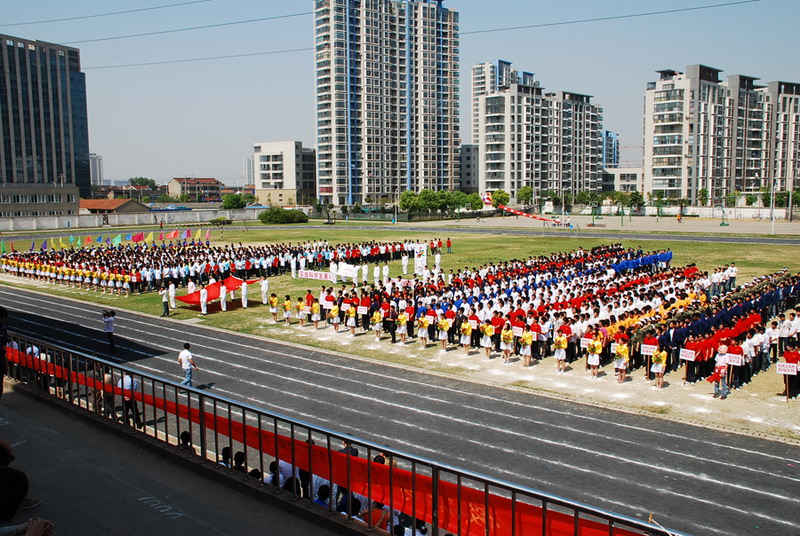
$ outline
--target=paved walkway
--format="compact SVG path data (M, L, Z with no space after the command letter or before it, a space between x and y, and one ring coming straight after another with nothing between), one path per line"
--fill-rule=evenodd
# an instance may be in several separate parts
M47 404L20 393L7 390L0 403L0 436L13 446L17 459L12 465L28 474L31 484L30 496L43 499L40 507L18 513L16 521L23 522L31 517L42 517L55 522L57 535L123 535L142 534L179 536L188 535L298 534L320 536L332 533L305 520L271 506L196 472L176 465L168 458L140 448L138 444L114 433L108 433Z

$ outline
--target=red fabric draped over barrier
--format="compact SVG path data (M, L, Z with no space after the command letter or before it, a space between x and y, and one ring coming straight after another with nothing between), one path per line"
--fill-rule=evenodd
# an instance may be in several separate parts
M548 222L555 222L558 220L543 217L527 213L513 209L504 205L498 205L497 209L498 208L506 212L519 216L523 216L531 219Z
M228 292L237 290L242 286L243 280L233 276L230 276L222 281L218 281L205 287L208 293L208 303L220 297L220 288L223 282L224 283ZM190 294L176 297L177 300L190 305L200 305L200 291L198 290ZM256 279L254 280L248 280L246 284L251 285L260 281Z
M330 452L324 447L296 440L232 420L141 392L131 392L78 372L72 372L57 364L12 348L6 348L6 355L10 362L67 381L118 396L132 397L138 402L198 424L202 421L205 428L274 457L292 463L297 467L349 489L356 493L393 507L397 511L416 516L428 523L432 523L433 478L351 456L341 452ZM516 516L516 533L541 534L542 512L540 507L517 501L512 507L512 500L463 485L460 489L460 532L459 527L459 488L455 483L438 481L438 523L441 528L454 533L479 536L487 534L499 536L512 533L512 520ZM546 535L551 536L570 536L574 535L574 516L548 510ZM581 518L578 536L609 536L607 524ZM615 528L614 536L635 536L640 533ZM348 463L351 477L348 483Z

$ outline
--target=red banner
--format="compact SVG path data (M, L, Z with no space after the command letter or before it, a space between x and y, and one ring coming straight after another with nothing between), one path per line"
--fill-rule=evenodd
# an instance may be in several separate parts
M215 299L219 298L220 294L220 288L223 282L224 283L228 292L236 290L242 286L243 280L233 276L230 276L222 281L218 281L205 287L208 293L208 303ZM182 296L176 297L178 300L190 305L200 305L200 291L198 290L192 293ZM251 285L260 282L256 279L247 281L248 285Z
M43 358L30 355L7 347L6 354L9 361L31 370L114 395L129 397L146 405L198 424L202 421L205 428L286 462L386 505L390 505L396 510L432 523L433 478L338 452L263 430L207 412L202 413L196 408L139 392L128 391L78 372L72 372ZM542 534L542 511L540 507L487 493L483 490L439 480L438 485L438 524L444 530L469 536L500 535L512 534L512 521L516 516L516 533ZM585 519L580 519L578 532L574 531L574 516L548 510L546 532L547 536L607 536L609 532L607 524ZM639 534L615 527L614 536L635 536Z
M504 205L498 205L497 208L509 213L519 216L521 216L540 221L551 222L556 222L557 220L546 218L539 216L530 214L520 211L511 208Z

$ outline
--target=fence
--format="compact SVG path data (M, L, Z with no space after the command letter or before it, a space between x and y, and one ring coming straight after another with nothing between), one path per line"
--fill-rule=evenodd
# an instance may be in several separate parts
M13 333L5 353L9 361L9 375L44 396L56 398L76 411L91 413L112 426L131 426L132 431L192 457L197 455L207 471L224 471L249 481L256 488L305 503L309 512L324 515L340 510L355 530L384 530L419 520L429 524L433 536L449 532L460 535L623 536L687 536L642 521L420 457L205 392L69 349ZM233 467L234 452L244 453L243 473ZM333 498L323 505L313 499L321 499L325 485ZM363 523L355 519L357 512L368 512ZM385 462L371 460L379 454ZM375 528L377 519L387 519Z

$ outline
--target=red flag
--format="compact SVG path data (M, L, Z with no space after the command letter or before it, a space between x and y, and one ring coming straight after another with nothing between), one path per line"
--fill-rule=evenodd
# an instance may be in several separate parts
M211 234L210 228L206 233L205 238L206 241L210 240Z
M176 230L172 231L166 235L166 239L175 239L179 237L179 232L176 228Z
M15 252L15 249L13 244L13 240L10 240L10 246L11 252Z
M164 234L162 230L159 235L158 240L163 241L164 239Z
M92 243L92 239L91 236L87 236L84 242L84 244L88 244Z
M187 239L191 238L191 232L188 228L184 233L182 237L182 238Z
M719 371L715 371L712 375L705 379L710 383L714 383L719 381L723 378L722 377L721 371L717 370Z
M141 232L134 235L133 234L132 241L136 243L140 242L144 240L144 234L145 233Z

